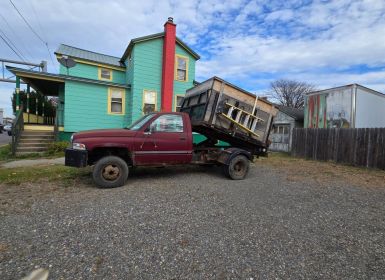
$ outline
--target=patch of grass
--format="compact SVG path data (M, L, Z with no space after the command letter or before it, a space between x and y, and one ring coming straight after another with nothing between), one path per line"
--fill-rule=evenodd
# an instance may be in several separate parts
M6 144L8 145L1 146L0 149L0 161L4 161L8 159L11 155L11 148L10 144Z
M52 158L63 157L64 155L64 150L67 146L69 142L56 142L60 144L55 144L49 147L49 149L47 152L39 153L33 153L21 155L12 155L11 150L11 146L10 144L0 147L0 162L5 162L17 160L28 159L48 158Z
M45 166L24 167L5 169L0 169L0 183L6 184L17 185L28 182L28 183L35 182L45 181L52 182L59 182L65 185L69 185L73 181L85 176L89 177L90 169L88 168L76 168L68 167L60 165L51 165Z
M334 162L316 161L293 157L288 154L282 153L271 153L268 158L259 158L256 163L276 169L279 169L287 175L287 179L291 181L303 181L311 179L319 183L319 184L328 183L339 181L358 186L362 186L385 187L385 171L383 170L360 167L338 164Z

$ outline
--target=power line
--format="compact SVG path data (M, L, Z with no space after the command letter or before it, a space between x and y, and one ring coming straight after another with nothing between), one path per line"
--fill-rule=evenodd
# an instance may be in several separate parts
M10 2L21 17L27 25L36 36L44 43L46 42L40 37L40 36L32 27L29 23L24 17L12 1L13 0L9 0Z
M8 27L8 29L19 42L20 40L20 45L22 46L24 51L26 52L28 56L32 58L33 57L26 46L25 45L22 39L18 36L17 32L15 32L11 25L10 25L4 16L0 13L0 16L4 21Z
M9 0L10 2L17 12L21 17L34 34L36 35L43 44L45 44L46 47L48 51L52 64L54 65L53 59L47 42L45 42L42 38L33 28L21 13L12 1L13 0Z
M39 18L37 14L36 10L34 6L33 1L30 0L29 2L31 6L37 21L41 32L44 36L46 39L45 32L46 31L44 31Z
M10 39L0 27L0 31L3 35L13 47L20 55L21 56L25 59L22 60L25 61L27 60L20 50L17 47Z
M4 38L0 33L0 37L8 46L19 58L25 62L25 61L14 49Z

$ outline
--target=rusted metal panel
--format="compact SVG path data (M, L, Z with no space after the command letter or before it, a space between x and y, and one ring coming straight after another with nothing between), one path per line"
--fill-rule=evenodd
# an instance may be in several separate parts
M350 128L352 125L352 90L350 86L346 88L340 88L337 90L332 90L328 92L306 96L305 99L305 113L304 128Z

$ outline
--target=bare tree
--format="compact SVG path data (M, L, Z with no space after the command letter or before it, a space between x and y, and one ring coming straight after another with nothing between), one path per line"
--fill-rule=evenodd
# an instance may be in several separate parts
M315 86L311 84L304 82L300 82L293 80L280 79L270 83L270 96L277 101L282 105L294 108L302 108L304 105L304 94L311 92L316 90Z

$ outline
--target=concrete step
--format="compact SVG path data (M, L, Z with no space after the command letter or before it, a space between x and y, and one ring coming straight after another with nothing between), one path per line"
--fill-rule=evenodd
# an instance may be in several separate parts
M26 135L22 134L20 137L20 139L54 139L54 136L52 135Z
M31 152L27 151L29 152L20 151L16 151L16 156L27 155L32 153L35 154L44 154L44 151L36 152Z
M47 138L20 138L19 142L20 144L27 143L49 143L54 142L53 139Z
M43 130L41 131L27 130L23 130L23 133L35 134L44 133L54 134L54 132L52 131L47 131Z
M19 147L21 146L17 147L16 152L17 153L22 152L26 153L29 152L27 153L43 152L47 150L47 148L45 147Z
M42 147L47 148L49 144L49 143L33 142L31 143L19 143L19 147Z
M54 136L54 133L50 132L32 132L24 131L20 134L25 135L49 135Z
M16 150L16 154L19 155L34 153L42 153L48 150L48 146L50 143L54 142L55 138L55 136L53 132L49 131L33 131L25 130L21 133L18 146Z

